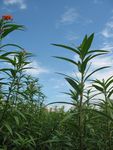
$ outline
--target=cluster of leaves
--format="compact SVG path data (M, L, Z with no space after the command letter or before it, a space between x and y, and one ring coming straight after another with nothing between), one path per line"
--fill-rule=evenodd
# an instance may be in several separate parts
M43 107L43 102L45 98L45 96L42 92L42 91L41 87L39 83L39 79L35 79L35 78L29 75L27 75L26 70L31 68L29 67L31 54L23 49L21 46L14 44L2 44L3 39L10 33L16 30L23 30L24 28L23 26L15 24L12 21L8 20L0 19L0 63L1 61L0 70L0 148L3 149L30 149L34 148L35 143L33 138L30 133L31 132L31 126L30 124L32 123L31 118L34 119L33 116L35 113L39 116L40 109ZM18 50L10 50L10 48L16 49Z
M104 69L108 68L110 66L104 66L95 70L90 71L91 64L91 60L98 56L107 54L109 52L105 50L90 50L94 35L93 33L89 36L85 36L82 42L77 48L59 44L52 44L58 47L64 48L69 51L73 52L74 55L78 56L78 60L75 60L64 57L56 57L56 58L64 60L74 65L77 72L81 75L76 78L60 73L58 74L64 75L67 82L70 84L71 88L66 94L70 95L72 102L66 102L60 101L58 102L73 106L68 111L64 111L64 108L60 108L49 109L47 106L51 104L55 104L56 102L51 103L47 105L44 105L45 96L43 93L39 84L39 80L32 77L26 74L26 69L32 69L29 66L31 54L26 51L21 47L15 44L8 44L2 45L1 41L10 33L16 30L23 30L23 26L14 24L8 20L0 19L0 61L2 65L0 67L0 150L113 150L113 102L112 98L113 92L113 75L107 79L99 80L97 79L93 80L89 80L93 74ZM16 48L18 51L9 51L10 47ZM86 87L86 82L90 83L90 87Z
M113 146L113 114L113 102L112 98L113 92L113 76L110 77L106 80L103 79L102 81L97 79L96 80L92 80L91 76L95 73L102 70L102 69L106 69L110 67L111 66L105 66L95 69L97 70L90 71L91 65L91 60L99 56L104 55L109 53L109 51L105 50L91 50L91 45L93 41L94 35L94 34L89 35L91 36L85 36L80 46L74 48L66 45L58 44L52 44L55 46L59 47L64 48L69 51L73 52L73 55L77 56L78 60L75 60L64 57L54 57L59 59L64 60L74 65L76 69L76 73L75 71L76 76L75 78L61 73L60 74L65 76L66 81L68 82L71 87L69 93L64 93L70 95L71 99L72 99L72 103L65 102L65 103L73 105L74 107L73 113L72 113L75 117L73 121L75 121L75 130L72 131L73 135L71 138L75 137L73 144L75 150L86 150L84 149L90 150L97 149L101 150L103 149L107 150L111 150ZM87 83L91 85L88 87L86 86ZM62 103L64 102L60 102L58 103ZM79 76L76 75L79 74Z

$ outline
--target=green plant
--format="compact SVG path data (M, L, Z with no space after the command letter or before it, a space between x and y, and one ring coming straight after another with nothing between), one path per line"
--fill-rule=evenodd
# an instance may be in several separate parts
M112 118L113 120L113 113L112 109L113 107L113 103L111 99L111 97L113 93L113 76L110 77L106 80L103 79L102 81L98 80L99 79L94 80L93 85L93 87L97 89L103 97L104 98L97 98L100 100L100 104L97 105L99 105L102 112L104 112L104 115L108 116L106 118L102 118L104 119L103 122L105 126L104 125L105 130L103 134L104 135L104 139L103 139L105 142L105 149L107 150L107 149L111 150L112 149L111 138L112 140L112 130L111 132L112 121L108 118Z
M73 55L77 56L76 59L77 60L63 57L54 57L59 59L64 60L74 65L76 69L76 77L72 77L62 73L57 73L63 75L71 87L68 92L63 93L70 95L72 102L67 102L61 101L44 104L45 96L42 91L42 87L39 83L39 79L33 77L27 74L26 69L32 69L29 67L30 61L31 62L29 58L33 55L22 48L22 47L16 44L2 44L3 39L10 33L16 30L24 30L23 26L14 24L12 18L9 14L8 16L3 16L0 20L0 61L2 65L0 67L0 123L0 150L68 150L112 150L113 144L113 102L112 98L113 92L113 75L107 79L100 80L91 78L94 73L103 69L108 68L108 66L102 67L92 71L91 66L91 62L95 57L103 55L109 52L105 50L90 50L94 36L94 33L89 36L85 36L80 46L76 47L72 47L64 45L58 44L52 44L58 47L64 48L67 50L71 51ZM69 110L65 110L64 107L60 108L56 107L52 108L47 107L48 105L57 103L70 105L72 106ZM11 51L10 49L12 46L15 50ZM92 84L87 87L87 82Z
M84 98L85 84L88 79L96 72L106 68L108 68L108 66L99 68L95 70L88 74L88 73L90 66L89 62L96 57L101 55L106 54L109 52L105 50L90 50L91 46L94 36L94 34L91 34L89 37L86 35L83 40L81 44L77 47L75 48L64 45L58 44L52 44L55 46L61 47L73 52L73 54L77 55L79 59L76 62L75 60L64 57L56 57L55 55L55 58L61 59L71 63L75 66L80 74L80 78L78 79L73 78L66 75L65 76L66 81L70 84L73 89L74 90L70 90L70 94L73 99L73 102L77 102L78 117L78 121L79 135L79 150L83 150L86 146L85 142L84 141L84 115L85 117L84 108Z
M0 148L3 149L36 149L36 139L37 139L34 133L37 128L37 123L34 119L38 120L39 114L39 108L42 109L45 96L42 92L41 90L41 86L39 84L39 80L27 75L26 71L27 69L31 69L32 68L28 66L31 62L29 58L32 56L30 52L25 51L22 47L16 44L4 44L3 46L2 42L5 37L12 32L16 30L23 30L25 26L18 25L13 23L12 18L12 16L3 16L0 20L0 61L4 64L2 68L0 68L0 72L2 77L0 79L0 136ZM12 51L8 51L6 50L11 47L12 47L18 50ZM35 126L34 131L31 129L31 125ZM34 120L33 125L32 123ZM32 117L35 116L35 118Z

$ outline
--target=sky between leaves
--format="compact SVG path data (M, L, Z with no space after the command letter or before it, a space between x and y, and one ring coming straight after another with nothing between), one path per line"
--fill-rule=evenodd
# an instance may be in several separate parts
M85 34L90 34L94 32L95 34L95 38L93 43L92 48L99 49L105 49L111 51L109 55L99 58L95 59L92 64L93 69L101 66L112 65L113 56L112 52L113 48L113 0L81 0L77 1L73 0L0 0L0 15L6 14L10 14L14 16L14 21L19 24L22 24L26 26L25 32L17 32L12 34L6 38L4 42L21 44L19 45L23 46L27 50L34 54L31 65L35 68L26 72L40 78L40 83L44 86L43 90L47 97L46 103L56 101L68 101L67 96L59 92L69 91L69 86L61 76L54 73L59 72L74 76L76 71L76 69L71 65L65 62L53 58L50 56L64 56L76 59L76 56L65 50L57 47L52 46L51 43L67 44L71 46L78 46L82 40ZM113 67L111 68L100 72L95 74L94 77L99 79L108 77L113 74Z

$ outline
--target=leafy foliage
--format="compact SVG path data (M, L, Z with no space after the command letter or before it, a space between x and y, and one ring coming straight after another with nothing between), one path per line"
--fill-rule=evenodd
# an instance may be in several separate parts
M113 150L113 102L112 98L113 92L113 75L107 79L99 80L97 79L91 80L89 89L86 87L87 81L89 84L89 80L93 74L104 69L108 68L110 66L105 66L94 70L90 73L91 60L99 56L107 54L109 52L106 50L91 50L91 46L94 38L94 33L89 36L85 36L82 42L78 47L74 48L66 45L58 44L52 44L58 47L64 48L69 51L74 55L78 56L78 60L76 60L64 57L54 57L73 64L77 71L80 75L80 77L76 78L60 73L59 74L63 75L70 86L69 92L64 92L71 97L72 101L70 102L58 101L60 102L52 102L45 105L44 100L45 100L45 96L42 91L42 87L39 83L39 79L33 77L29 75L27 75L26 70L31 68L28 67L31 62L29 58L33 55L32 54L24 50L24 48L16 44L6 44L2 45L2 40L10 33L16 30L24 30L23 26L14 24L13 22L6 17L6 20L0 18L0 61L2 65L0 67L0 150ZM67 111L65 111L64 107L60 108L55 107L49 108L49 106L57 103L64 104L73 106ZM12 51L7 51L8 47L13 47L18 50Z

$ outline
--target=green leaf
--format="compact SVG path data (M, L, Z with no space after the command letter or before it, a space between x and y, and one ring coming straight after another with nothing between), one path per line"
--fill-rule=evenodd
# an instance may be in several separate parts
M25 121L26 119L25 115L21 112L19 111L21 110L16 110L17 114L18 113Z
M78 84L73 80L69 78L65 78L70 85L78 92L76 93L80 93L81 89L80 89Z
M78 66L78 63L70 59L63 57L53 56L53 57L64 60L70 62L75 65Z
M90 57L90 60L98 56L103 55L108 53L98 53L100 54L96 54Z
M80 48L84 49L82 48L84 48L87 41L87 36L86 34L83 40L81 46L80 44Z
M83 73L86 69L88 63L91 57L91 55L86 58L85 59L82 64L81 67L81 72Z
M34 137L33 137L30 135L29 134L30 139L32 142L35 147L36 145L35 141Z
M81 49L81 54L82 58L84 58L88 52L89 48L90 48L94 37L94 33L92 34L88 37L87 38L87 34L85 37L80 47Z
M6 55L16 54L16 52L12 52L14 51L10 52L7 52L1 55L3 57L8 56Z
M4 125L10 133L12 136L13 134L13 132L11 126L7 123L4 124Z
M105 83L103 81L101 82L100 80L96 79L97 80L93 80L95 84L96 83L100 85L104 88L105 87Z
M106 84L106 90L110 85L111 87L112 82L113 84L113 79L111 77L111 81L110 79Z
M4 32L2 33L1 38L4 38L5 37L10 33L15 30L22 30L23 28L23 26L21 25L15 25L17 24L10 26L10 28L4 28Z
M110 116L103 112L95 109L85 109L83 110L89 111L89 110L93 112L97 113L106 118L107 118L113 122L113 120Z
M2 27L6 29L7 27L7 29L13 27L13 26L17 26L22 29L24 29L24 26L22 25L11 24L7 24Z
M14 116L15 121L18 126L19 126L19 118L16 116Z
M91 46L92 42L94 38L94 33L93 33L88 37L87 42L87 48L88 50Z
M16 76L17 71L13 69L10 70L12 76L13 76L14 79Z
M7 71L11 71L11 69L9 68L2 68L4 69L0 69L1 73L3 70L3 72Z
M109 99L111 97L113 93L113 89L109 92L108 97Z
M103 69L109 68L111 66L105 66L107 67L102 67L97 69L92 72L87 76L86 77L84 80L85 81L92 75L98 71L102 70Z
M10 46L18 48L24 50L24 48L16 44L6 44L1 46L0 45L0 49L5 47Z
M68 75L62 73L54 72L57 74L62 75L71 79L77 82L78 84L79 82L79 81L72 77Z
M49 103L46 105L44 106L46 107L53 104L59 104L57 103L61 104L65 104L69 105L76 106L74 103L61 101L56 101L58 102L53 102Z
M15 65L15 64L14 60L13 60L8 57L0 56L1 61L2 60L4 60L9 63L11 63L14 67Z
M24 140L20 134L16 132L15 134L17 135L20 141L23 141Z
M94 87L101 92L103 92L103 88L94 84L92 86Z
M87 52L89 53L87 54L94 53L108 53L110 51L104 50L91 50Z
M113 88L113 86L111 86L107 92L108 94Z
M58 44L51 44L55 46L61 47L74 52L79 55L80 55L80 52L77 50L73 48L66 45Z

